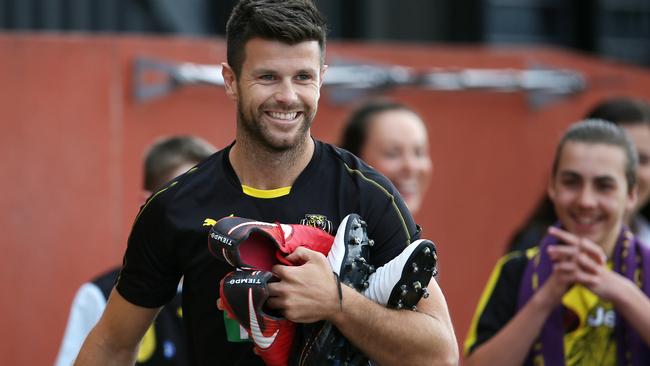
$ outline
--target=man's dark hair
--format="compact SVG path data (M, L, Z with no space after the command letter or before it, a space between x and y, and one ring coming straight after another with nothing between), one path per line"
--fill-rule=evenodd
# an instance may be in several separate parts
M618 125L641 124L650 124L650 105L643 100L635 98L625 97L615 97L617 98L606 99L595 106L588 114L586 118L591 119L603 119L614 123Z
M560 141L557 147L553 163L552 172L553 176L556 175L562 150L564 146L567 142L579 142L591 144L605 144L619 147L623 150L626 158L625 169L625 174L629 193L635 187L636 183L637 154L633 144L622 129L616 125L608 121L599 119L587 119L574 124L569 128Z
M326 25L325 20L311 0L241 0L234 8L227 24L227 62L239 78L245 57L245 45L251 39L256 37L268 40L274 40L293 45L305 41L318 41L321 52L321 64L324 63L326 36Z
M175 137L163 138L155 142L146 152L144 162L144 189L151 191L155 191L165 184L169 174L185 163L197 164L204 160L215 152L215 148L210 144L204 140L193 136L173 136Z
M340 147L350 152L359 157L367 140L367 135L370 123L377 114L389 111L398 111L402 110L411 112L417 115L417 113L407 106L394 101L382 100L372 100L362 105L353 111L344 128Z

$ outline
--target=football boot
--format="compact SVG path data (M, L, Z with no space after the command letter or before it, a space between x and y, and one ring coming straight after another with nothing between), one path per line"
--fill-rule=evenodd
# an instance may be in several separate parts
M220 282L220 293L221 305L231 319L235 319L247 332L254 344L255 353L263 359L267 366L287 366L297 325L264 306L269 296L267 284L278 280L271 272L262 271L236 270L226 275Z
M422 297L428 297L427 287L432 277L437 274L437 253L435 244L429 240L421 239L412 243L404 249L402 253L372 273L368 279L368 287L362 292L366 297L389 308L400 309L404 308L416 310L416 305Z
M344 218L340 224L327 258L333 271L339 278L341 282L360 291L365 290L368 286L367 280L375 268L368 263L369 249L375 242L368 238L366 230L366 222L362 220L360 216L356 214L350 214Z
M390 308L416 310L416 305L422 297L428 297L427 286L433 276L437 274L437 254L435 245L430 240L417 240L405 248L401 254L376 270L367 263L368 256L367 249L374 244L367 237L365 223L356 215L349 215L340 225L328 258L333 269L340 277L341 281L355 288L368 298ZM299 356L299 364L336 365L369 365L368 359L355 347L330 323L324 322L318 330L309 337Z
M291 265L284 257L291 253L298 247L305 247L320 252L325 255L329 252L334 238L323 230L312 226L271 223L233 216L221 218L211 229L208 242L210 251L216 258L223 258L234 267L244 269L257 269L270 271L273 265L280 263Z
M367 237L366 224L358 214L350 214L341 221L327 258L333 271L338 277L339 281L361 292L369 287L368 279L374 268L368 262L369 248L375 243ZM367 365L367 359L329 322L321 322L307 327L307 334L304 345L297 356L297 364L302 365Z

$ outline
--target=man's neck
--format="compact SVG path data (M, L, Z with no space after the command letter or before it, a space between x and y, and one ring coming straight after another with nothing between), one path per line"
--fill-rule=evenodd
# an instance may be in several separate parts
M292 149L280 152L266 149L257 144L242 140L238 140L230 151L229 158L232 166L242 185L264 190L274 189L292 186L299 175L307 166L313 155L315 147L314 141L308 136L304 142Z
M613 258L614 249L617 243L621 233L622 225L616 230L612 231L608 237L603 240L603 242L599 244L608 258Z

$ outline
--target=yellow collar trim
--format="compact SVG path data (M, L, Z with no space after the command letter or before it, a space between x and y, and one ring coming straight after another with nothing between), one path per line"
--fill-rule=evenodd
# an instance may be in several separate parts
M247 186L242 184L242 187L244 194L257 198L269 199L281 197L289 194L291 190L291 186L268 190L257 189L252 187Z

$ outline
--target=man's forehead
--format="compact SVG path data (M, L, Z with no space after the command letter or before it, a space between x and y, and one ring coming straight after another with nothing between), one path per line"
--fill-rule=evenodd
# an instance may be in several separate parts
M588 174L592 177L605 177L607 176L625 178L626 161L626 157L625 153L621 147L615 145L602 143L592 143L568 141L563 147L558 164L558 173L569 172L582 175Z
M574 170L569 168L559 170L558 175L559 177L572 178L583 179L587 179L597 181L609 181L616 180L625 178L618 174L611 172L602 172L602 174L596 174L587 176L584 171Z
M251 38L245 45L245 62L253 62L257 63L272 62L278 60L303 60L303 62L312 62L317 61L320 65L321 54L321 50L317 41L313 40L303 41L295 44L291 44L275 40L271 40L260 38Z

